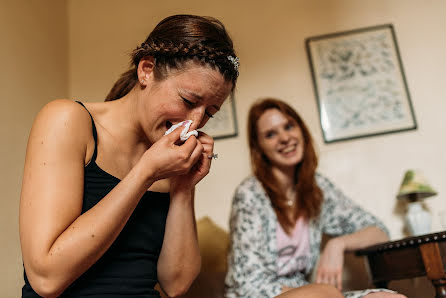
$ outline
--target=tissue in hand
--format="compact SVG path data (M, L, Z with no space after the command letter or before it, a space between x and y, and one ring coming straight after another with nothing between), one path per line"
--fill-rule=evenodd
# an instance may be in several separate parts
M197 137L198 136L198 132L195 130L188 132L189 129L192 123L192 120L186 120L184 121L183 121L174 125L167 130L164 135L167 135L174 131L175 129L179 127L183 127L183 129L180 135L181 142L182 141L186 141L189 137L193 135Z

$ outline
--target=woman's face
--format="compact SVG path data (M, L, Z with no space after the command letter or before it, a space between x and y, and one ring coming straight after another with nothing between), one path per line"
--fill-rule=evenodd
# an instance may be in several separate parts
M141 101L143 106L140 110L142 119L143 128L150 142L153 143L160 139L171 126L185 120L193 120L190 130L197 129L203 127L208 120L219 110L224 101L230 93L232 88L232 83L226 81L218 71L211 68L190 63L187 68L183 71L174 72L165 79L161 81L154 81L153 75L149 76L149 83L142 93L144 98Z
M264 112L257 121L257 127L258 141L260 148L275 168L293 168L302 161L304 150L304 140L301 129L298 125L295 120L276 109L269 109Z

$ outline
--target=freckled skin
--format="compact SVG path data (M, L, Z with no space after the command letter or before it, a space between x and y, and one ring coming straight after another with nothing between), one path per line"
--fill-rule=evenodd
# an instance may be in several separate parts
M91 120L87 112L78 104L65 100L54 101L45 106L36 118L30 137L25 165L20 210L20 233L23 261L30 284L37 287L42 296L58 296L75 280L98 260L113 243L127 222L142 196L153 183L167 177L172 177L170 183L171 197L163 245L157 265L157 273L160 285L174 294L190 285L199 272L200 258L195 229L193 190L196 184L209 172L210 162L206 156L211 155L213 150L213 140L207 135L191 138L181 146L175 146L175 137L163 136L167 126L189 119L194 121L191 130L202 127L212 114L217 112L232 89L232 83L211 67L205 67L192 61L187 67L162 81L155 81L148 59L139 63L137 75L150 78L143 87L136 86L132 91L119 101L89 104L88 108L96 117L98 129L102 129L102 146L107 139L111 145L101 147L114 149L100 153L102 165L116 171L122 181L101 202L82 214L85 167L93 153L92 147L94 142L91 132ZM120 152L120 161L115 161L115 152Z

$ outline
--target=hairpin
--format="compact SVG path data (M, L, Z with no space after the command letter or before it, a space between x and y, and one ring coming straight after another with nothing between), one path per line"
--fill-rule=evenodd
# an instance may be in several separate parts
M227 59L233 64L235 71L236 69L237 75L238 73L239 63L239 59L238 57L228 56L227 55Z

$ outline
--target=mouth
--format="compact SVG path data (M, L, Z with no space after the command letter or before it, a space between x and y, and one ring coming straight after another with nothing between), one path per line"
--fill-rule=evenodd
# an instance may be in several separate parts
M295 151L297 147L297 144L292 144L294 145L289 145L279 150L278 149L279 153L284 154L288 154Z

